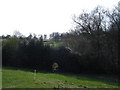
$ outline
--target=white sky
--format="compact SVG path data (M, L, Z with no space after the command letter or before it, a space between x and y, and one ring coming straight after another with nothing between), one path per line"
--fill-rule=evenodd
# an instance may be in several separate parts
M72 18L74 14L79 15L83 10L84 9L88 11L92 10L98 5L104 6L105 7L110 8L117 4L119 0L0 0L0 35L13 34L14 31L17 30L21 32L22 34L27 36L28 35L31 33L40 34L49 34L53 32L60 32L60 33L69 31L72 27L73 23Z

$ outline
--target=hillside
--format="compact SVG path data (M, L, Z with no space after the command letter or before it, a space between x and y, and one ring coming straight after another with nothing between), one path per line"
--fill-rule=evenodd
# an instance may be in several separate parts
M2 79L3 83L2 81L3 88L118 88L117 83L109 81L106 81L97 77L96 79L85 75L68 74L60 74L56 73L42 72L44 71L38 72L37 70L37 74L33 73L35 71L33 70L29 70L13 68L4 67L2 71L3 72L2 75L3 75ZM100 76L103 78L105 77Z

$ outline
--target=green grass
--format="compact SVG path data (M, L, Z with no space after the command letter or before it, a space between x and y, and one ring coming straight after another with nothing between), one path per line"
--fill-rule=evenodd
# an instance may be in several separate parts
M74 74L75 75L69 74L63 74L53 73L41 72L37 72L35 77L34 79L34 75L33 72L29 72L34 70L24 70L20 69L8 68L4 67L2 71L2 76L3 74L2 80L2 84L3 86L1 87L6 88L118 88L118 86L116 82L112 82L98 79L94 79L90 77L82 75L78 75Z
M61 41L49 40L44 40L47 42L44 42L44 45L49 45L53 47L59 47L63 44L62 43Z
M0 66L0 90L2 87L2 68Z

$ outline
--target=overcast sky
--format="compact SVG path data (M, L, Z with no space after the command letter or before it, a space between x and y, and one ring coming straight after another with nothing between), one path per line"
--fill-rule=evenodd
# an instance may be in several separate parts
M60 33L69 31L73 26L73 23L72 18L74 14L79 15L83 10L87 10L88 11L92 10L98 5L103 6L107 8L111 8L118 3L119 0L0 0L0 35L1 35L11 34L12 35L15 30L20 31L22 34L27 36L28 35L31 33L40 34L49 34L53 32L60 32Z

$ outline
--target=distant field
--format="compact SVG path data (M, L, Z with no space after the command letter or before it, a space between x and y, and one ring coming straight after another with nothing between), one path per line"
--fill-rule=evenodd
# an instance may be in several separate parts
M118 84L115 82L107 81L99 79L95 79L94 77L94 79L87 76L82 75L62 74L52 73L42 72L38 72L35 74L33 74L33 70L26 70L18 69L8 68L4 67L2 71L2 76L3 74L2 80L2 84L3 86L1 87L6 88L118 88Z
M62 45L62 42L61 41L49 40L45 40L44 43L45 45L49 45L54 47L58 47Z

